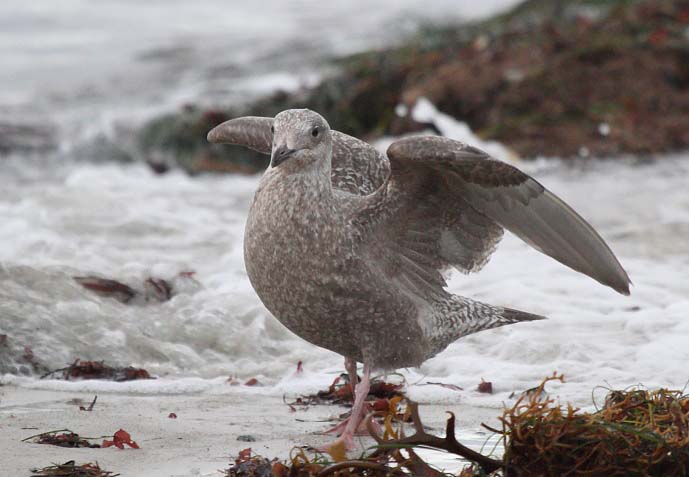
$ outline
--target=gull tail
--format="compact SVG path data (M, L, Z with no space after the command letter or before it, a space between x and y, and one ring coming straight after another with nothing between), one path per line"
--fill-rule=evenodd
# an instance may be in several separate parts
M431 343L432 355L437 354L454 341L464 336L486 330L512 324L546 319L546 317L509 308L494 306L455 295L453 295L435 305L431 321L426 334Z
M509 308L503 308L497 308L502 310L501 321L497 326L501 326L525 321L533 321L547 319L547 317Z

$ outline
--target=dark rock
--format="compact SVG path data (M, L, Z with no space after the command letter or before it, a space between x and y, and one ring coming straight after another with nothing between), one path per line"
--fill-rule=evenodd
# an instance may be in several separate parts
M606 2L619 5L606 13L602 9L600 19L582 19L562 21L544 15L536 23L535 6L544 2L526 2L516 10L524 13L529 6L531 22L514 23L514 16L506 15L510 22L498 35L478 37L473 41L444 50L437 48L422 55L441 55L432 74L419 75L413 67L400 100L410 108L421 95L427 97L441 110L466 122L484 138L499 140L526 158L544 155L575 157L584 151L589 155L646 154L685 149L689 147L689 129L684 126L689 119L689 43L687 36L689 2L667 1L657 2ZM565 13L576 2L557 2ZM404 128L396 128L395 133L404 132ZM420 61L422 70L427 61Z
M468 123L482 137L499 141L527 158L541 155L571 157L668 152L689 149L689 2L672 0L638 2L561 0L556 2L532 0L521 4L512 11L482 23L423 30L420 37L395 50L357 55L340 62L341 72L307 93L300 92L302 105L323 112L334 128L362 137L421 131L429 126L394 114L396 105L404 104L409 110L420 96L427 97L442 111ZM291 105L288 97L278 102L280 107Z
M272 116L287 108L306 107L321 112L334 129L369 140L387 134L395 135L433 129L433 125L416 122L408 115L396 115L398 104L410 111L419 97L427 97L439 110L467 123L480 137L500 141L523 157L549 156L572 157L630 154L644 155L689 149L689 31L689 0L632 1L618 0L527 0L507 13L476 23L424 28L400 47L381 51L370 51L333 61L335 71L317 86L289 93L280 91L235 110L200 110L190 106L180 113L167 115L148 124L139 136L140 149L154 169L160 172L177 165L193 173L205 171L253 173L264 169L269 158L239 147L208 145L205 139L207 131L227 118L245 115Z
M255 173L264 170L269 161L268 157L243 148L211 144L206 141L207 132L218 124L233 116L232 112L216 110L204 110L191 106L187 106L179 112L166 115L151 121L139 132L135 145L146 162L158 173L163 173L171 167L180 167L193 174L204 172Z

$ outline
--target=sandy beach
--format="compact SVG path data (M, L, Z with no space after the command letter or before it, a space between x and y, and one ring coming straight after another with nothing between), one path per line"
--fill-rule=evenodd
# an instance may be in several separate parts
M231 460L239 451L248 447L265 457L286 459L294 446L322 444L331 438L318 434L333 424L326 421L346 411L346 407L325 405L311 407L305 411L291 412L281 397L252 394L141 395L122 393L100 394L92 412L80 411L76 400L81 400L88 406L95 394L75 391L47 391L7 385L0 387L0 459L3 475L28 475L30 469L73 460L78 463L98 462L101 467L124 476L220 476L219 470L229 468ZM86 438L112 434L120 428L125 429L139 445L141 449L91 448L74 449L23 442L22 439L39 433L67 428ZM457 429L478 431L481 422L494 423L499 409L460 405L421 404L423 423L434 433L443 434L446 409L457 413ZM453 457L436 456L433 461L452 467L459 465ZM483 441L480 435L468 433L465 442L478 448ZM257 439L253 442L239 441L237 436L250 436ZM356 438L362 447L372 444L370 439ZM176 413L177 419L169 418L170 413Z

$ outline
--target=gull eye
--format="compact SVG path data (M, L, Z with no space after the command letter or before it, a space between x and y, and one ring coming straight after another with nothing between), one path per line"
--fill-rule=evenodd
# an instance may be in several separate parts
M318 127L314 127L311 132L311 134L313 137L317 137L319 134L319 129Z

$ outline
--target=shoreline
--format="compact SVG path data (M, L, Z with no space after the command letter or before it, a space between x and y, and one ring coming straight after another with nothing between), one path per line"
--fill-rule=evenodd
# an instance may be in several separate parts
M205 393L173 395L140 395L110 392L100 394L92 412L80 411L75 399L88 404L93 400L93 393L89 392L30 389L10 384L0 387L0 460L7 475L25 475L32 469L73 460L78 463L97 462L103 469L126 476L220 476L218 470L227 469L240 450L250 447L253 452L268 458L288 459L292 447L303 445L317 446L332 440L331 436L317 434L334 425L329 420L345 412L348 408L337 405L312 405L305 411L292 412L280 397L249 393L214 395ZM461 404L421 404L420 409L424 423L432 433L443 434L447 410L456 413L458 438L471 447L480 448L483 440L479 430L481 422L495 425L500 410ZM141 449L64 448L21 441L31 435L66 428L86 438L111 435L119 429L126 430ZM433 463L452 466L455 456L440 455L431 457ZM356 437L357 442L366 446L373 444L372 439ZM238 441L237 436L250 436L256 439L252 442ZM177 418L169 418L169 413L175 413Z

